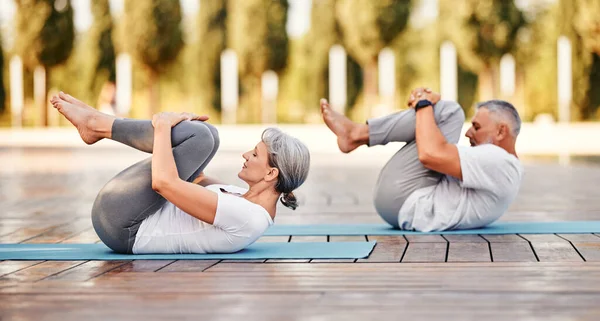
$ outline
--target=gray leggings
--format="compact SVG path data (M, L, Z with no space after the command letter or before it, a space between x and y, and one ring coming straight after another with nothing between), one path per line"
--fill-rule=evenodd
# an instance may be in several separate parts
M137 231L143 220L154 213L165 204L166 200L152 189L151 166L151 158L147 158L125 169L108 182L99 193L93 205L92 212L92 220L93 226L100 239L110 248L117 252L131 254ZM171 139L173 153L178 172L180 178L189 182L193 181L204 169L215 154L219 146L219 138L217 130L212 125L198 121L183 121L172 128ZM154 128L149 120L116 119L112 127L112 135L111 139L145 152L152 153L153 149Z
M374 192L374 205L379 215L388 223L398 229L398 217L400 209L411 193L418 189L437 184L441 180L442 174L425 168L419 160L416 141L415 142L416 116L414 109L409 109L404 111L378 118L368 120L369 132L369 146L384 145L390 142L403 142L407 143L389 160L380 173ZM435 119L437 124L448 143L456 144L459 140L461 131L465 120L465 114L458 103L450 101L439 101L434 108Z

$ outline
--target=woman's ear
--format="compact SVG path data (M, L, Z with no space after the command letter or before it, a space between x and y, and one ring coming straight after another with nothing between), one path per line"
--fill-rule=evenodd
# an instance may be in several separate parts
M268 182L272 181L277 180L279 174L279 170L277 168L273 167L270 167L268 171L266 176L265 176L264 180Z

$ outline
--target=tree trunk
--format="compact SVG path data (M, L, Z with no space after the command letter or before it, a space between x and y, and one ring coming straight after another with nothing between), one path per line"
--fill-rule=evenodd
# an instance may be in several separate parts
M485 67L478 75L478 89L479 95L478 101L485 101L493 98L493 86L492 73L491 68Z
M363 77L364 99L365 113L368 119L372 116L371 113L377 102L378 83L377 82L377 60L378 59L374 58L366 63L363 68L364 72Z
M48 127L48 109L46 99L46 93L47 81L49 77L47 70L43 65L38 65L34 70L34 102L35 108L39 108L40 113L40 117L41 127Z
M155 114L159 112L160 95L159 90L159 80L158 73L150 68L149 70L149 109L146 111L150 113L150 118Z

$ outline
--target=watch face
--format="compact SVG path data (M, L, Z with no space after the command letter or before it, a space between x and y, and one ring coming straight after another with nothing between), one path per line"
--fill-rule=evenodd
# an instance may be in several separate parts
M423 107L429 106L433 104L430 101L426 100L420 100L417 104L417 106L418 108Z

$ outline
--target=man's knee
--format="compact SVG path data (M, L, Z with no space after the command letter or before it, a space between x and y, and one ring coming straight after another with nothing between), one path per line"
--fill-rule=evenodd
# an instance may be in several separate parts
M448 100L441 100L436 104L435 109L438 113L441 122L449 122L464 123L465 119L465 115L463 110L461 106L457 102Z

